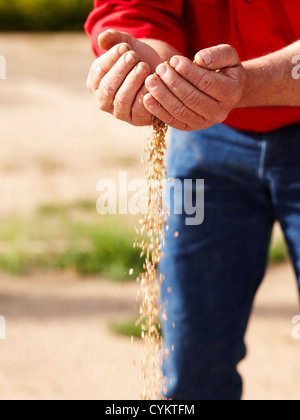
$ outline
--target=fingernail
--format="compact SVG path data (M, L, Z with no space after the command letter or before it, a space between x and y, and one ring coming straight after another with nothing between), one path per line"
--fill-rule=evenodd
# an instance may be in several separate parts
M202 51L198 53L195 58L196 58L196 63L200 57L200 60L201 58L205 66L209 66L212 62L212 57L210 53L205 51Z
M148 68L146 64L140 63L139 63L136 68L136 73L140 75L146 75L144 74L148 73Z
M157 78L154 74L154 76L151 76L147 78L146 83L146 87L150 89L151 89L157 86Z
M178 58L177 57L173 57L170 62L170 65L174 68L176 68L179 64L180 62Z
M167 64L161 64L157 67L156 72L160 77L162 77L167 73L168 69Z
M126 63L132 65L136 63L137 61L137 57L133 54L135 53L130 52L125 55L125 59Z
M119 48L119 52L122 56L123 55L130 50L128 46L124 44L123 44L122 45L121 44Z

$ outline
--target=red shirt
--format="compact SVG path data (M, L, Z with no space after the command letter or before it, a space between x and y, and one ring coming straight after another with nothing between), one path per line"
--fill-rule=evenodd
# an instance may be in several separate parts
M196 52L204 48L224 43L229 44L236 48L242 61L259 57L278 50L300 39L300 0L105 0L95 0L95 8L89 16L85 25L85 29L91 36L95 53L99 55L101 51L97 44L98 35L105 30L111 28L127 32L138 38L150 38L159 39L167 42L192 59ZM241 109L232 111L225 123L235 128L261 132L266 132L295 123L300 122L300 107L270 107L266 108Z

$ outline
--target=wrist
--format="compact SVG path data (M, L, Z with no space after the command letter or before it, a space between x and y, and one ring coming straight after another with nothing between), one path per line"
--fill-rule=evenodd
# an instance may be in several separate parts
M235 109L244 108L250 107L250 94L254 87L253 86L253 81L252 72L248 64L249 63L244 63L242 64L245 70L245 80L244 87L242 92L242 96L240 100L235 107Z
M177 55L181 55L179 51L175 48L166 42L160 40L152 39L141 39L141 41L153 48L157 53L161 59L161 62L170 61L173 56Z

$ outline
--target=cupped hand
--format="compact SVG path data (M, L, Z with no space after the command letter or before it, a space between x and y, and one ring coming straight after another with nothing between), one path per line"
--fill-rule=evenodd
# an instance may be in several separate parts
M145 84L149 92L144 98L144 104L148 111L167 124L182 131L190 131L208 128L217 123L223 122L240 101L246 80L246 72L240 61L238 54L234 48L228 45L220 45L199 52L196 56L194 63L184 57L178 56L173 57L169 63L160 64L157 68L155 74L148 77Z
M128 34L113 30L110 30L103 33L99 36L99 44L102 49L108 51L94 61L90 70L87 82L87 86L90 91L95 97L98 108L115 116L116 118L137 126L151 125L152 120L152 114L144 107L143 98L148 92L145 86L145 79L149 76L162 61L160 57L155 50L148 45L134 38Z

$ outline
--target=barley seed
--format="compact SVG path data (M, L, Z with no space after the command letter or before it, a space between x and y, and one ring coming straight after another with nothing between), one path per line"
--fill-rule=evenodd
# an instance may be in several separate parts
M162 350L163 342L161 335L160 311L159 300L160 290L164 277L158 274L158 266L164 255L161 249L165 243L164 236L164 228L167 224L167 217L163 207L163 191L166 181L166 170L165 159L167 126L158 119L153 118L153 129L147 141L145 152L142 161L146 167L147 194L149 211L147 216L139 221L140 227L135 229L139 239L135 241L134 246L141 249L141 258L145 257L144 272L137 278L140 285L139 297L140 301L140 318L136 325L142 325L142 338L144 342L143 356L141 362L141 376L143 380L143 391L142 400L161 399L161 387L164 382L163 393L167 394L167 379L163 377L161 367L165 356ZM163 319L167 319L167 312L164 308Z

